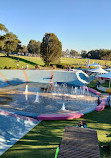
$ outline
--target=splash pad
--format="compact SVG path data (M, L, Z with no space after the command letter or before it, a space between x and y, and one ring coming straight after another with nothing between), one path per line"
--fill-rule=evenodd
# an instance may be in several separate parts
M31 84L22 84L18 86L13 86L12 88L5 90L4 95L4 103L2 100L2 105L0 102L0 109L1 109L18 114L33 117L39 119L50 119L48 120L53 119L54 121L54 117L55 115L55 119L72 119L80 117L82 117L84 113L86 113L90 111L93 111L97 105L97 99L95 95L89 92L88 88L84 86L79 88L77 87L68 87L65 83L60 85L56 83L52 84L43 85L39 84L33 84L29 83Z

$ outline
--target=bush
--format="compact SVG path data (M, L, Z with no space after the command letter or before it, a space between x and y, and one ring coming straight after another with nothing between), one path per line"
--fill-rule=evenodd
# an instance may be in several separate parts
M60 64L56 64L57 68L62 68L62 65Z
M71 65L71 67L70 65L71 69L75 69L75 65Z
M4 69L8 69L7 65L6 67L5 65Z
M67 69L65 68L69 67L65 64L57 64L57 66L56 64L57 68Z

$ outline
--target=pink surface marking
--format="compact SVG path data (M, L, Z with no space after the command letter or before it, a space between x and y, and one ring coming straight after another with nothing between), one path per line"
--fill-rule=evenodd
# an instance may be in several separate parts
M94 89L88 87L88 90L93 93L100 96L101 94L101 93Z
M99 105L94 109L97 111L102 111L106 106L107 105L106 98L102 98L102 100L100 104L101 105Z
M42 114L37 117L38 120L69 120L83 117L84 114L77 112L79 113L69 113L55 114Z

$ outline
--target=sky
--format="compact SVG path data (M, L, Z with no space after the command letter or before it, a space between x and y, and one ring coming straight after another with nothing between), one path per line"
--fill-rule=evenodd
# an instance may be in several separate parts
M8 28L9 32L12 32L17 35L19 39L22 43L22 45L27 45L31 39L38 41L42 41L43 37L46 33L54 33L62 43L62 50L70 49L69 50L73 49L79 52L83 50L89 51L93 49L111 49L111 0L0 0L0 23L4 24L6 28Z

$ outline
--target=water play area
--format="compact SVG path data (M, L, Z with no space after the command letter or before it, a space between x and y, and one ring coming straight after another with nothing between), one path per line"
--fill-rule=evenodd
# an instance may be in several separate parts
M85 111L94 109L97 105L97 98L94 94L90 93L87 87L86 86L78 88L79 87L68 87L67 84L62 84L60 85L56 83L52 85L52 84L47 85L43 86L46 88L41 87L41 84L37 83L36 84L32 83L29 84L23 84L16 86L10 86L10 88L5 88L0 94L0 108L7 111L14 112L21 111L27 113L25 112L36 114L48 114L63 113L68 112L66 113L73 112L80 112L84 113Z
M54 119L61 120L73 119L76 118L83 117L84 114L95 110L95 108L97 105L97 98L95 94L91 93L89 89L86 85L90 80L90 79L86 74L79 70L74 72L56 71L33 71L35 70L30 71L26 70L27 71L17 70L0 70L0 87L1 85L0 92L0 117L2 121L1 126L0 136L1 144L0 155L4 152L27 133L30 130L40 122L40 120L56 120ZM18 133L17 135L14 133Z

